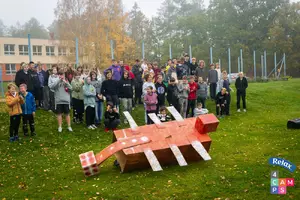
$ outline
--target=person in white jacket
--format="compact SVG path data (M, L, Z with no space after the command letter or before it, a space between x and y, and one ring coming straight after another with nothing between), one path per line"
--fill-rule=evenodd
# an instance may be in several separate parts
M58 81L59 77L57 74L58 70L58 68L56 64L54 65L53 65L51 70L52 70L50 77L49 75L48 85L49 89L50 89L49 95L50 99L49 104L49 109L50 107L49 111L55 112L55 104L54 91L55 90L49 88L53 88L52 87L54 83L55 84Z

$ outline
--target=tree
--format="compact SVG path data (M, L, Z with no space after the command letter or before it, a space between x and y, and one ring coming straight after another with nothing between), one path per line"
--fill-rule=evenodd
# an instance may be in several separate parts
M19 23L16 24L16 26L11 26L8 31L8 35L12 36L13 37L19 37L23 38L28 36L28 34L31 34L31 37L34 38L41 39L45 39L49 38L47 30L45 29L43 25L41 25L39 21L37 19L33 18L30 19L30 20L23 25L22 25Z
M6 27L1 19L0 20L0 36L4 36L6 32Z
M59 2L55 11L56 17L59 25L58 30L59 39L64 41L64 45L71 47L75 47L75 38L78 38L79 42L79 55L82 63L95 63L97 66L106 67L110 64L111 57L110 56L110 41L114 42L114 54L117 59L130 58L135 54L135 42L127 35L126 28L129 24L128 19L128 14L123 12L122 2L119 0L71 0L63 0ZM74 55L70 55L69 61L76 61Z

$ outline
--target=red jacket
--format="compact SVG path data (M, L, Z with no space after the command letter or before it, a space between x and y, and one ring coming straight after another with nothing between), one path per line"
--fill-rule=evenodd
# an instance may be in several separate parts
M125 70L129 72L129 79L134 79L135 77L133 73L130 69L130 67L126 65L124 68Z
M198 84L195 82L193 83L189 83L190 91L188 98L188 100L196 100L197 98L196 92L198 88Z

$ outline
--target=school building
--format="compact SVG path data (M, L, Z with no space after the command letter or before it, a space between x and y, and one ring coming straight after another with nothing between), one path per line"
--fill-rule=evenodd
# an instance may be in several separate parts
M5 81L14 81L15 76L16 72L20 69L20 62L29 62L28 38L20 38L4 37L0 37L0 68L3 70L0 70L0 80ZM30 41L31 47L31 60L36 63L39 62L46 66L50 68L52 64L61 63L67 63L67 56L75 56L75 48L68 48L63 46L60 41L56 40L38 39L33 39L33 37Z

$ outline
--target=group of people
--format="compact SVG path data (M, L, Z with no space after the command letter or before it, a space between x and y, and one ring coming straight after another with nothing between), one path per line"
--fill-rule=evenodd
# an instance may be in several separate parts
M163 123L173 119L167 113L166 105L173 106L185 118L208 113L206 102L209 93L211 99L216 102L216 112L218 116L229 115L230 105L230 85L226 71L221 72L218 64L211 64L209 72L205 68L205 62L201 59L198 65L194 57L190 63L190 56L186 55L180 59L170 59L166 65L159 67L157 62L151 63L144 59L142 63L137 59L131 68L122 61L112 60L112 65L101 73L98 68L89 69L80 66L75 69L71 64L60 68L54 64L51 69L44 69L40 63L21 63L22 68L16 73L15 84L10 82L6 96L6 103L9 108L10 120L10 142L18 140L18 129L22 119L24 136L28 136L28 123L32 136L36 135L34 124L35 113L37 108L55 112L57 116L58 126L58 132L62 132L62 116L65 115L68 131L72 132L70 112L72 107L73 113L73 123L85 123L88 129L97 129L101 124L103 119L105 131L116 130L121 121L119 112L120 108L131 113L135 106L142 104L145 109L145 124L154 124L148 114L155 113ZM242 96L244 112L246 108L245 97L248 84L241 71L240 76L236 81L238 113L240 109L240 98ZM123 123L128 123L125 117ZM104 105L106 105L106 109L104 113Z

